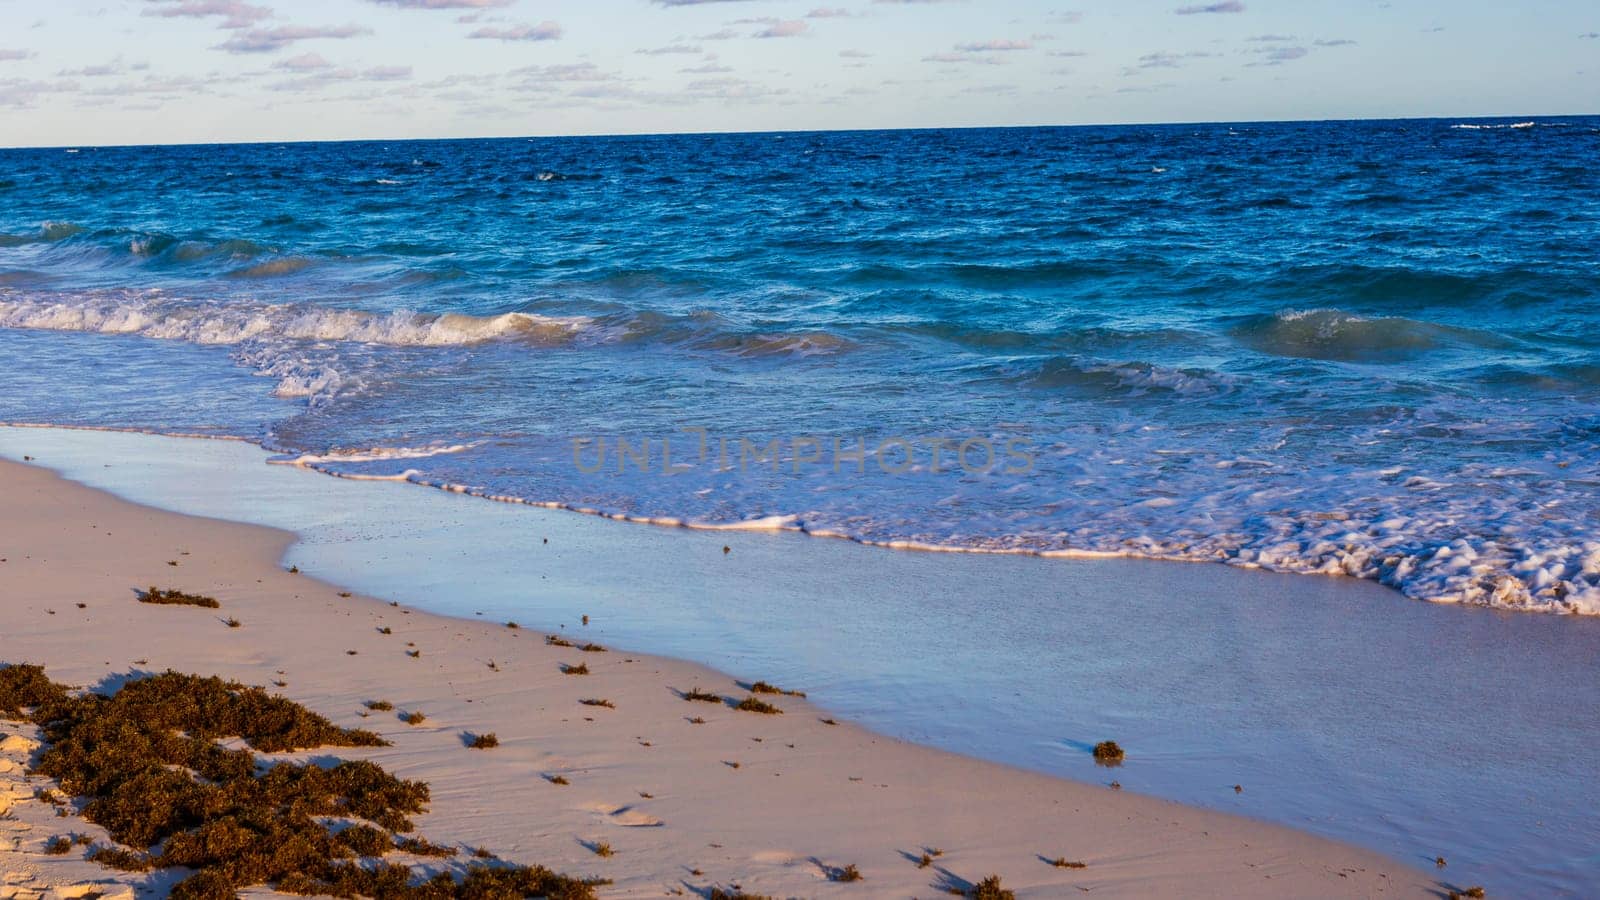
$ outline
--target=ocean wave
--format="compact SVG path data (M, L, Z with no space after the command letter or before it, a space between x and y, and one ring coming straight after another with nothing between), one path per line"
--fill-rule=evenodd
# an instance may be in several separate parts
M1523 122L1486 124L1476 123L1462 123L1449 126L1455 130L1480 130L1527 129L1536 127L1539 123L1532 121L1521 121Z
M1218 372L1195 368L1175 368L1139 361L1105 361L1072 357L1054 357L1045 361L1035 369L1013 376L1010 380L1028 387L1045 390L1067 390L1079 392L1092 397L1133 396L1149 394L1192 396L1213 396L1231 390L1238 382L1237 378Z
M83 232L83 227L70 222L58 221L45 221L36 231L17 234L0 234L0 248L13 247L36 243L51 243L65 240Z
M1355 362L1377 362L1405 360L1426 352L1450 346L1502 347L1512 344L1510 340L1491 333L1392 316L1372 317L1330 308L1290 310L1247 318L1233 328L1233 335L1252 349L1277 356Z
M292 304L232 303L225 304L167 298L158 292L138 293L117 292L107 295L85 294L31 296L0 293L0 327L132 335L208 345L227 345L262 340L345 342L399 346L464 346L496 340L517 340L541 344L562 344L582 333L592 320L585 317L554 317L516 311L483 317L458 313L432 314L406 311L382 312Z
M238 278L271 278L299 273L313 266L315 261L305 257L287 256L264 261L229 272L229 277Z
M421 447L390 447L380 446L361 448L337 448L318 453L288 453L269 459L269 463L315 469L331 465L422 459L466 452L480 446L481 442L459 444L437 444Z

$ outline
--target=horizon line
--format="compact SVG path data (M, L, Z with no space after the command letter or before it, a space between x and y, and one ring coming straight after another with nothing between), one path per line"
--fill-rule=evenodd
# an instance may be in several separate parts
M932 131L1018 130L1088 128L1131 128L1339 123L1509 119L1594 118L1600 116L1598 112L1565 114L1498 114L1305 118L1301 119L1181 120L1150 122L1090 122L1076 123L821 129L715 130L612 132L581 132L565 134L522 134L455 136L308 139L247 139L197 142L76 144L32 144L0 145L0 152L39 150L122 149L309 144L403 143L462 141L534 140L555 140L585 138L703 137L744 135L861 134Z

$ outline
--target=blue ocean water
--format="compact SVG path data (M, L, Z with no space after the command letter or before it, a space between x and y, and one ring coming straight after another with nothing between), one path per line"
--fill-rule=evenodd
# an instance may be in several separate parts
M1194 559L1377 579L1421 599L1600 614L1600 226L1600 118L1525 121L1407 121L9 150L0 162L0 420L240 436L331 474L387 478L654 521L741 528L786 528L899 546Z

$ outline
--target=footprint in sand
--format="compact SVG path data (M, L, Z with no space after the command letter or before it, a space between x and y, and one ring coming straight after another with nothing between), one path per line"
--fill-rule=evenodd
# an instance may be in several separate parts
M618 806L600 803L585 804L583 808L598 814L611 824L623 827L656 827L664 825L662 821L632 806Z
M754 853L750 857L751 861L762 865L792 866L802 861L801 857L786 851L773 850Z

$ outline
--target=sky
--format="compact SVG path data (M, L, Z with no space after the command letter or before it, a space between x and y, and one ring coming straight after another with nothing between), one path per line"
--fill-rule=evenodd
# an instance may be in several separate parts
M586 134L1353 118L1517 116L1600 113L1600 4L1590 0L1122 0L1110 4L1060 0L0 0L0 146L36 146Z

